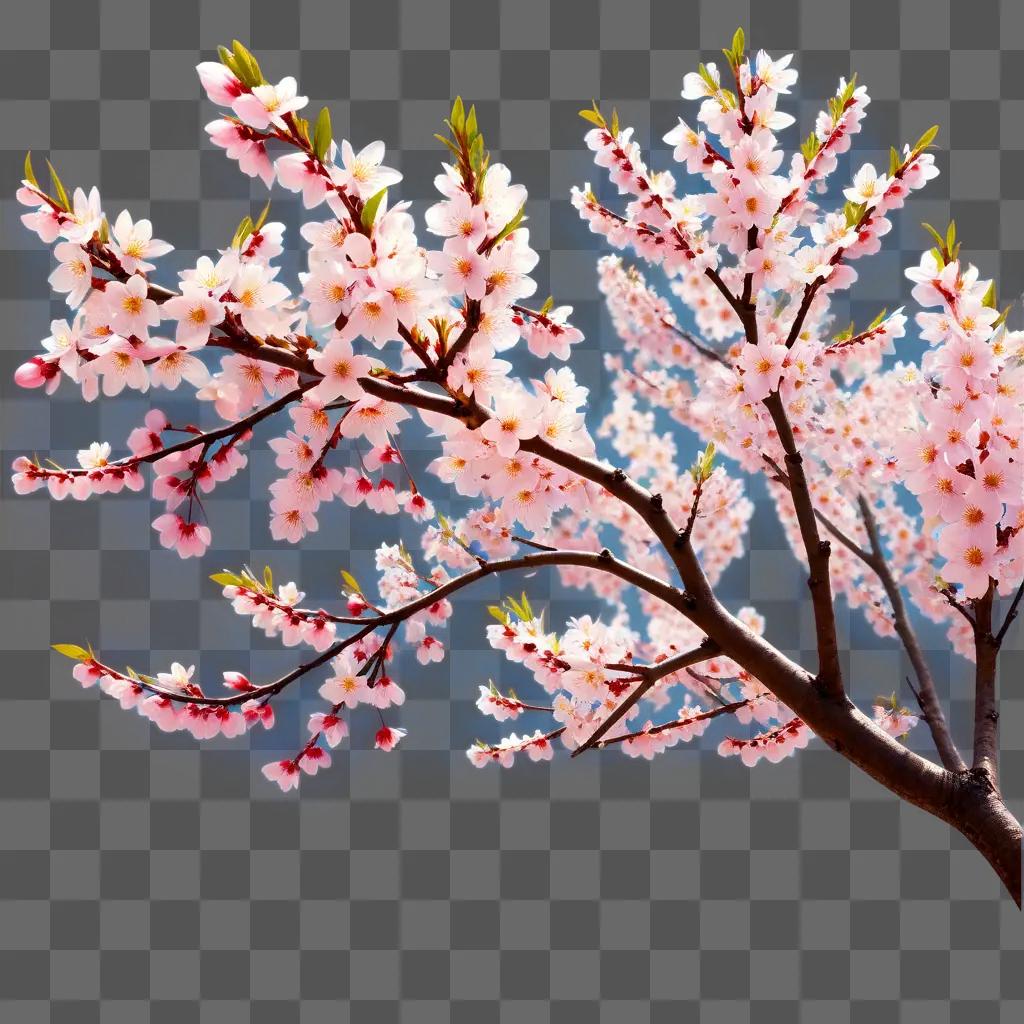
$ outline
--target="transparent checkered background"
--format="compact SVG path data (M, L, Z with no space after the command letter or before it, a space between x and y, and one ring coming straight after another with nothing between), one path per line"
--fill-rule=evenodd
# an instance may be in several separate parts
M483 599L501 593L495 581L458 600L451 658L439 667L404 666L410 736L400 755L377 755L361 718L330 772L284 798L258 777L258 766L280 748L295 748L316 682L282 700L274 734L198 750L188 737L162 735L77 687L49 642L90 638L112 661L157 668L176 656L212 675L230 665L268 679L294 662L228 610L205 574L246 561L301 580L315 602L334 593L340 566L368 578L373 549L396 525L332 508L329 523L298 550L272 546L261 501L273 468L257 444L251 473L220 489L209 504L216 548L199 566L156 548L148 499L128 496L82 504L13 497L5 472L0 510L0 1019L17 1024L388 1022L652 1021L1011 1022L1024 1010L1024 927L979 857L938 822L904 805L822 749L751 773L732 760L680 749L647 766L611 753L506 772L472 770L461 752L485 727L471 707L477 683L507 672L483 643ZM315 107L329 101L338 137L386 140L408 178L402 190L421 210L441 154L431 137L455 92L476 101L489 143L529 187L532 238L542 254L540 292L574 304L589 341L573 358L581 377L600 389L600 351L615 345L594 298L596 245L567 204L569 184L591 178L575 111L594 97L618 111L665 160L660 136L674 123L682 74L745 26L752 45L798 54L801 133L838 76L857 69L874 98L861 146L873 155L940 122L942 176L898 220L885 255L864 263L852 306L859 320L906 293L900 269L923 246L918 221L957 218L967 249L1010 298L1024 286L1024 5L1011 0L773 0L357 1L42 0L10 7L0 35L0 248L0 424L4 463L28 450L67 458L86 439L122 439L148 406L131 397L84 406L65 388L52 401L14 389L10 375L65 308L46 293L47 253L20 226L12 196L25 148L52 157L69 184L98 182L111 213L125 205L178 247L171 268L227 241L239 219L264 198L202 139L211 108L201 102L192 66L234 35L251 44L271 76L296 73ZM751 559L726 577L729 601L756 601L779 645L809 656L813 642L802 582L766 507L753 527ZM843 613L844 641L860 698L895 687L903 669L893 649ZM1021 654L1008 652L1003 667L1005 785L1019 812L1023 793ZM967 733L966 674L933 633L925 635L959 735ZM528 588L555 621L596 605L568 598L541 575ZM277 198L273 216L299 224L295 203ZM184 420L195 410L160 393L160 406Z

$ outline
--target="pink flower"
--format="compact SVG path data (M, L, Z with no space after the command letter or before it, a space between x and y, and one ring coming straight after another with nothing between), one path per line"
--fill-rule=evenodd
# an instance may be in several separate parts
M495 400L495 412L480 428L480 435L495 445L498 453L506 458L511 458L519 451L520 441L535 437L538 431L538 422L541 406L538 400L523 396L501 395Z
M146 218L134 222L129 212L125 210L119 214L112 228L113 241L111 247L126 272L132 274L151 271L155 266L147 260L161 256L172 250L173 246L166 242L152 237L152 223Z
M81 245L70 242L61 242L54 248L54 254L60 265L50 274L49 281L55 292L66 293L67 305L74 309L81 305L91 291L92 281L92 265L90 256Z
M304 208L309 209L316 207L324 200L327 190L327 179L318 165L303 152L280 156L274 163L277 179L283 187L292 192L301 193Z
M236 160L240 171L250 177L259 177L268 188L272 186L275 178L274 166L267 153L264 143L259 140L253 140L241 125L225 119L218 119L206 125L206 130L214 144L224 149L229 159Z
M201 83L209 98L212 102L221 106L229 106L245 91L245 87L227 67L219 62L201 62L196 68Z
M365 397L358 378L368 375L373 363L368 357L355 354L350 340L335 336L314 360L315 367L323 375L323 379L309 394L310 400L322 404L329 404L340 397L355 402Z
M297 759L302 771L311 776L315 775L322 768L328 768L331 763L331 757L328 751L317 745L307 747L301 752Z
M392 751L408 732L405 729L383 726L375 733L375 748L387 751Z
M181 295L176 296L164 303L162 312L167 318L178 321L175 338L178 345L191 349L200 348L207 343L211 329L224 319L223 305L206 290L193 285L186 285Z
M267 731L275 725L275 716L272 706L266 703L262 704L255 699L246 702L242 705L241 712L248 727L252 727L260 723Z
M103 293L105 312L114 331L126 338L133 336L142 339L147 338L149 327L159 325L161 317L156 303L148 297L148 284L142 276L135 274L125 284L117 281L108 282Z
M365 396L349 409L341 428L342 437L366 437L370 443L382 447L388 445L390 436L397 432L397 425L402 421L409 418L409 413L400 405Z
M947 560L941 570L942 577L948 582L962 585L964 596L970 599L982 597L988 590L990 577L995 574L995 535L984 533L955 524L942 531L938 544L939 553Z
M332 748L336 748L348 733L348 726L341 717L333 713L318 713L311 714L308 725L308 729L311 734L322 734L325 741Z
M208 527L192 522L186 522L181 516L171 513L166 513L157 518L152 525L159 535L160 542L163 547L176 550L180 557L185 558L203 556L211 541L211 532Z
M487 259L460 238L454 238L445 243L444 251L430 253L429 258L431 268L441 275L441 287L450 295L458 296L463 294L470 299L482 299L486 291L488 270Z
M282 760L264 765L262 769L263 775L269 780L276 783L284 793L298 787L301 775L298 765L292 760Z
M742 379L744 395L752 402L763 401L772 392L777 390L783 374L783 364L787 356L787 348L783 345L763 338L757 345L745 344L742 349L737 363L743 372Z
M336 182L363 200L369 199L378 192L395 184L401 180L399 172L381 165L385 152L385 144L381 141L372 142L356 154L348 141L343 139L340 150L343 165L334 168L333 175Z
M246 330L259 337L273 332L278 323L279 315L274 309L289 296L289 290L282 284L274 280L279 269L253 262L244 265L239 271L232 285L232 293L236 299L230 306L240 317Z
M285 116L301 109L309 102L307 97L297 95L297 83L294 77L287 76L276 85L267 84L254 87L251 92L245 92L236 97L231 105L238 117L247 124L256 129L266 129L272 124L279 129L287 130Z
M400 706L405 703L406 696L404 690L387 675L383 673L372 686L368 686L363 699L365 703L382 710L394 706Z

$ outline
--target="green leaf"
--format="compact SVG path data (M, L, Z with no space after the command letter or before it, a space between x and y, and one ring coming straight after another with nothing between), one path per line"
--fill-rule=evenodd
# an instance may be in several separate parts
M709 442L703 452L699 454L690 471L692 478L696 484L701 484L705 482L709 479L713 472L716 449L714 442Z
M946 249L951 252L954 248L956 239L956 231L955 220L951 220L947 228L946 237Z
M867 329L869 331L876 329L883 321L887 314L887 308L883 308L870 324Z
M231 42L236 63L238 76L243 83L251 88L264 84L265 80L257 60L247 48L236 39Z
M51 645L52 649L63 656L80 661L87 661L92 658L89 651L75 644L70 644L60 643Z
M464 105L461 96L457 96L453 104L449 120L454 131L458 133L463 133L465 126L465 114Z
M743 55L745 48L745 35L742 27L738 27L734 34L732 42L732 51L738 61Z
M361 221L362 225L366 230L370 230L374 223L378 209L388 193L386 188L376 193L366 201L361 214Z
M24 164L24 171L23 175L25 180L35 187L39 189L39 184L34 172L31 159L31 150L26 153Z
M465 133L467 138L471 143L478 135L478 125L475 105L471 105L470 109L465 121Z
M809 163L817 154L820 149L821 142L816 133L812 131L801 145L801 152L804 157L806 163Z
M605 120L598 110L587 109L579 110L579 116L583 119L591 123L600 128L605 128L606 124Z
M329 109L325 106L321 110L316 121L312 141L313 150L318 159L322 162L325 158L332 141L332 129L330 113Z
M611 134L616 138L618 138L620 126L619 116L616 109L613 107L611 127Z
M352 574L345 570L341 570L341 574L342 578L349 590L360 595L362 592L359 583Z
M501 230L494 238L490 244L492 248L505 239L521 225L525 219L525 204L516 214Z
M490 605L487 609L490 615L503 625L508 625L508 616L506 612L498 606L494 605Z
M922 226L931 236L936 242L938 247L941 251L945 251L945 241L943 237L936 229L926 222L922 222Z
M239 576L229 571L225 570L217 573L211 574L209 578L214 582L222 586L245 586L244 582Z
M901 157L895 147L890 147L889 177L893 177L896 173L902 163Z
M295 115L293 123L300 137L307 146L311 146L310 132L309 120Z
M470 145L470 164L473 170L479 173L482 169L484 154L484 143L482 135L477 134L473 139Z
M989 308L996 309L997 307L997 299L996 294L995 281L991 280L983 298L983 305Z
M253 227L254 232L259 232L265 223L272 203L268 200Z
M233 248L241 249L245 241L253 232L254 226L251 217L246 215L239 224L233 237L232 244Z
M525 590L521 595L521 603L528 619L534 618L533 611L527 596Z
M920 152L927 148L932 144L938 133L939 129L939 125L934 125L923 133L913 148L915 154Z
M545 301L539 312L543 316L547 316L554 306L554 299L552 295L549 295Z
M444 136L435 132L434 137L445 145L452 153L457 160L461 154L458 146L445 136Z
M269 566L265 566L263 574L263 585L268 592L273 592L274 587L272 570Z
M55 192L56 199L64 211L71 211L71 205L65 188L51 162L46 160L50 175L52 186Z
M993 330L1003 326L1007 320L1012 308L1012 303L1004 308L997 319L993 323Z

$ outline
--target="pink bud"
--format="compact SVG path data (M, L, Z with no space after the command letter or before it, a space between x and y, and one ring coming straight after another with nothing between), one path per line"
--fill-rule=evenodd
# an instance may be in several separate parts
M60 373L59 367L54 363L49 363L40 356L36 356L17 368L14 375L14 380L17 385L24 388L36 388L44 385Z

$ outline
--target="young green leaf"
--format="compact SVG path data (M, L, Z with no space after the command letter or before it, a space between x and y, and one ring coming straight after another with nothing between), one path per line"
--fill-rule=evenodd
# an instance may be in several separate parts
M457 96L453 104L449 120L454 131L458 133L462 133L465 126L465 114L464 105L461 96Z
M50 173L51 183L55 193L56 200L63 210L67 211L71 211L71 205L65 188L51 162L47 160L47 165Z
M258 233L262 228L266 221L271 205L270 200L268 200L253 227L254 233Z
M525 219L525 205L516 214L501 230L490 243L492 248L506 238L520 226Z
M23 178L36 188L40 188L34 172L31 157L31 151L28 151L25 157Z
M253 233L253 223L251 217L246 215L239 224L233 237L232 242L232 248L241 249L246 240Z
M60 643L51 645L53 650L62 655L69 658L80 661L88 661L91 657L90 652L77 645Z
M939 250L945 253L946 249L945 239L939 232L927 222L922 222L922 226L931 236L935 241ZM944 259L939 262L945 262Z
M361 215L361 221L363 228L370 231L375 221L378 209L388 193L386 188L376 193L367 200L363 208Z
M252 54L241 42L236 39L231 43L236 63L238 76L243 83L252 88L266 83L257 60Z
M217 573L211 574L209 578L214 582L222 586L243 586L244 582L240 577L229 571L225 570Z
M579 111L579 117L600 128L606 128L607 124L595 101L594 100L592 108L584 109Z
M355 577L352 574L345 570L341 570L341 575L344 582L349 590L357 594L361 594L362 592L359 584Z
M939 125L934 125L923 133L913 148L913 153L920 153L932 144L938 133L939 129Z
M274 587L272 570L269 566L265 566L263 574L263 585L268 592L273 592Z
M332 129L330 111L325 105L320 111L315 124L312 142L314 153L320 161L324 160L332 142Z
M732 52L738 59L742 58L745 48L745 34L742 27L738 27L735 32L732 41Z

